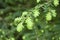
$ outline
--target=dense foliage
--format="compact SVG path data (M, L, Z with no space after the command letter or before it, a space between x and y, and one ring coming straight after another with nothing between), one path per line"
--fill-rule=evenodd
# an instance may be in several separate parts
M59 4L60 0L0 0L0 40L60 40L60 2Z

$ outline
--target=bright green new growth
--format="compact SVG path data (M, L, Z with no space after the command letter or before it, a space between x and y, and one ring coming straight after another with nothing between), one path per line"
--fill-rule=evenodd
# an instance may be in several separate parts
M29 17L28 17L25 22L27 23L27 28L31 30L32 28L33 30L33 24L34 24L31 18Z
M40 15L40 14L39 10L35 10L37 9L33 10L33 16L36 17Z
M56 17L57 13L56 14L56 10L51 10L52 16L55 17Z
M48 12L46 15L46 20L48 21L52 20L52 17L51 12Z
M42 0L37 0L37 4L38 3Z
M25 12L22 13L22 16L24 16L28 14L29 13L25 11Z
M17 31L20 32L22 31L24 27L22 23L19 23L17 26Z
M53 0L54 2L52 3L56 6L60 5L59 4L59 0Z

